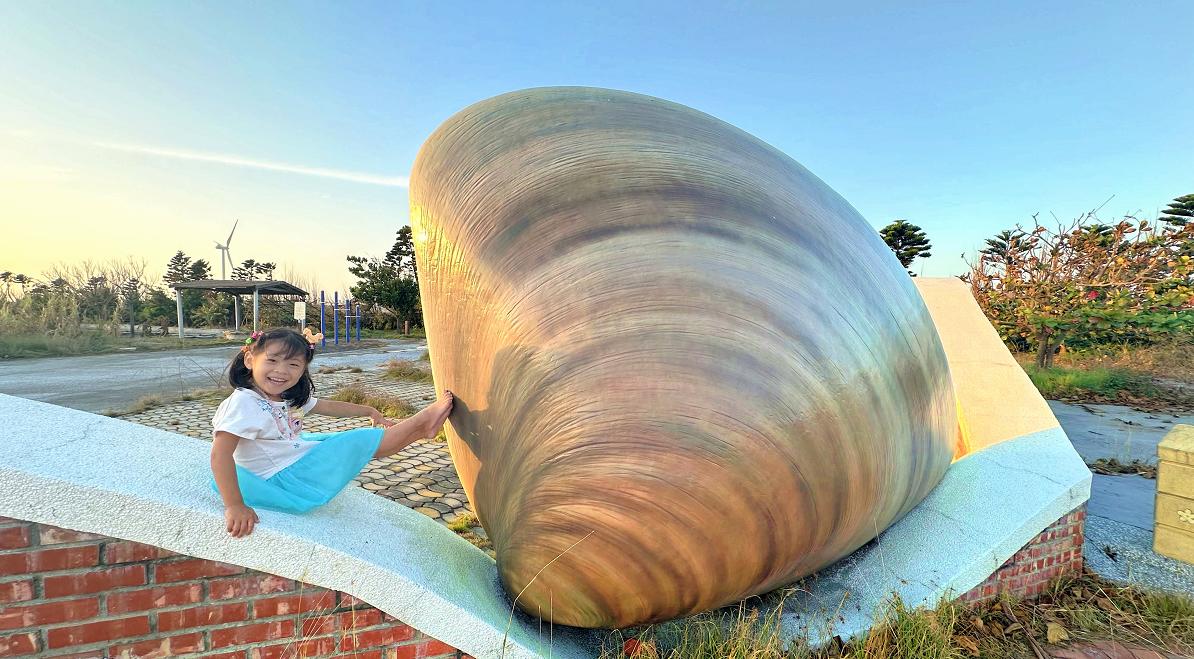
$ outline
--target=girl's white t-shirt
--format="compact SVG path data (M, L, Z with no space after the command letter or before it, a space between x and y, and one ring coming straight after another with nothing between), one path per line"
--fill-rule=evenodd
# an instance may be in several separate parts
M220 404L213 418L213 439L216 431L224 431L242 438L234 451L234 462L264 479L271 477L300 459L319 442L301 439L302 417L312 409L319 400L311 396L305 405L295 410L286 401L276 402L267 399L257 392L246 388L238 388Z

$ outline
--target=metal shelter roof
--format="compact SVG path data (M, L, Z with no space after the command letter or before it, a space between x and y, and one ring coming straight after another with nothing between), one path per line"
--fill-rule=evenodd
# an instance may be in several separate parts
M172 284L171 288L178 290L186 289L211 290L234 294L243 294L247 295L256 292L260 295L298 295L306 297L307 292L287 282L278 280L256 280L252 281L232 280L197 280Z

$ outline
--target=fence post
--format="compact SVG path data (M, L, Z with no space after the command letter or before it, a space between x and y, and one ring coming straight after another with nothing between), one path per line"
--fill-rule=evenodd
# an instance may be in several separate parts
M338 295L338 291L334 291L333 306L333 330L334 344L338 346L339 345L338 332L339 302Z

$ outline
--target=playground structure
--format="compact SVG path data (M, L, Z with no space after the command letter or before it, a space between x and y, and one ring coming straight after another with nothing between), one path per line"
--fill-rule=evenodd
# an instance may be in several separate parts
M230 294L234 297L233 312L233 329L239 331L241 323L240 300L241 295L252 295L253 303L252 330L261 329L261 296L298 296L307 297L307 292L287 282L275 280L262 281L198 280L173 284L176 300L179 338L185 338L185 321L182 298L183 290L211 291ZM361 340L361 319L363 315L359 301L346 297L342 302L338 291L333 292L331 302L327 300L326 291L319 292L319 330L325 335L320 347L326 347L329 335L333 344L338 346L343 338L346 345ZM300 323L300 328L306 326L305 301L302 307L296 307L295 319Z
M342 307L339 297L339 291L333 292L330 312L332 327L331 336L334 345L339 345L340 339L340 317L343 312L345 344L350 344L353 339L353 321L355 321L356 342L360 342L360 327L362 314L359 302L346 297ZM326 347L328 334L327 327L328 305L325 291L321 290L319 297L319 305L320 331L324 337L321 343L321 347Z

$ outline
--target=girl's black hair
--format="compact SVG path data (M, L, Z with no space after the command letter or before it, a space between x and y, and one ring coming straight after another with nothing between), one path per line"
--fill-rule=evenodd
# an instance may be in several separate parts
M266 345L275 342L282 342L284 351L283 358L288 359L300 355L305 359L304 372L296 384L282 393L282 398L297 408L306 404L314 391L314 386L308 367L314 355L314 349L303 335L288 328L277 328L263 333L254 341L248 344L253 351L264 350ZM250 370L245 365L245 350L238 350L228 368L228 380L233 388L255 389Z

